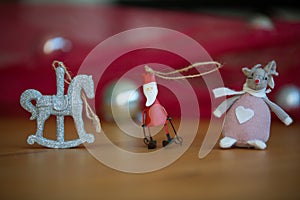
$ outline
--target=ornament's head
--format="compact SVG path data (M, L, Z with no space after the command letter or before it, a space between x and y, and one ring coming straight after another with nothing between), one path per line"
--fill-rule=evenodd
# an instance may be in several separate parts
M143 74L143 83L144 81L143 88L143 92L147 100L146 102L146 106L151 106L155 101L158 94L158 90L157 85L154 74L149 72L147 72Z
M274 88L275 84L274 82L273 75L278 76L278 74L276 71L276 63L273 59L272 61L262 68L260 64L255 65L254 67L250 69L246 68L241 69L247 78L246 81L246 85L250 88L254 90L260 90L268 88L266 87L268 86L272 88Z

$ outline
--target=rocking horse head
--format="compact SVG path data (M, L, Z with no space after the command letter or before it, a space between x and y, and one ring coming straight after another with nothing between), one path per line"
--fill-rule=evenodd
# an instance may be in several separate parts
M76 76L75 76L70 85L68 90L68 94L75 98L80 97L81 93L81 91L82 89L85 93L87 97L91 99L95 97L94 87L94 83L91 75L78 75Z

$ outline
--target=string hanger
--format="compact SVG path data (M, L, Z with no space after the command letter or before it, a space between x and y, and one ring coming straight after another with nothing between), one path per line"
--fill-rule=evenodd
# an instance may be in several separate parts
M145 67L145 71L153 74L158 77L169 80L176 80L190 78L194 78L206 75L216 71L220 69L222 66L219 62L213 61L208 61L206 62L197 62L193 64L183 68L168 72L163 72L157 71L153 69L146 65ZM193 68L196 68L201 66L205 66L206 65L216 65L216 68L210 70L205 72L189 75L173 76L169 76L171 75L181 72L187 71Z
M84 92L81 92L81 97L85 106L86 116L91 120L92 120L94 126L96 130L96 132L100 133L101 129L100 120L99 118L94 111L93 111L88 102L86 96ZM66 74L65 83L70 84L72 80L72 76L70 74L69 69L68 71L66 66L65 66L63 62L58 61L54 60L56 61L53 61L52 65L55 71L58 66L64 68Z

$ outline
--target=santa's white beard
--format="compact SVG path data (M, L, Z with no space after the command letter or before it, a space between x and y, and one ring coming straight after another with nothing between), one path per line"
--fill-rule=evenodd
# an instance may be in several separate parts
M146 102L146 106L150 106L155 102L158 92L157 86L158 85L154 84L149 85L147 84L143 86L143 92L145 96L147 101ZM152 90L147 90L148 87L152 87Z

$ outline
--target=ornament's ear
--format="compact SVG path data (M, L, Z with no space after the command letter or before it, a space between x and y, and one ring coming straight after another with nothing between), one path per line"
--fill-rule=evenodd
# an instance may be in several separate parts
M271 86L269 87L273 89L275 85L275 84L274 80L272 76L270 76L269 78L268 85Z
M273 77L273 75L278 76L278 72L276 72L276 62L273 60L269 62L264 68L264 69L268 74L269 78L268 85L272 88L274 88L275 84Z
M264 68L264 69L269 75L273 75L278 76L278 73L276 71L276 62L273 60L269 62Z
M243 68L242 69L242 70L246 77L250 76L251 72L251 70L245 67Z

